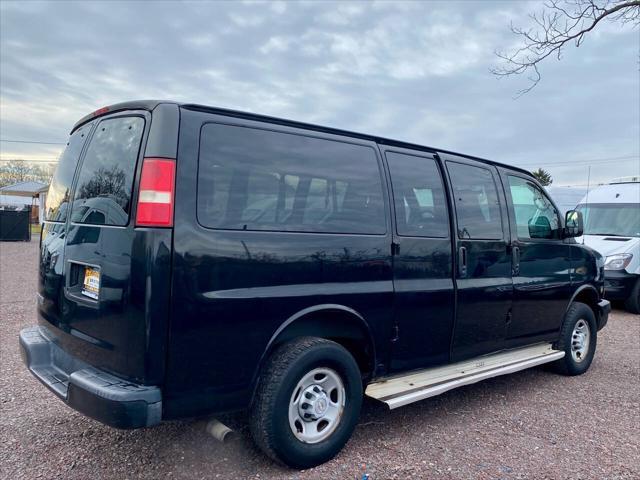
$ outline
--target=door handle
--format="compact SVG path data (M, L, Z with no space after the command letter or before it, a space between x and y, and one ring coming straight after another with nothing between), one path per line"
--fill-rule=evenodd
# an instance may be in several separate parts
M467 250L465 246L460 246L458 253L458 272L460 277L467 277Z
M515 277L515 275L519 275L520 271L520 251L519 247L515 246L512 249L512 273Z

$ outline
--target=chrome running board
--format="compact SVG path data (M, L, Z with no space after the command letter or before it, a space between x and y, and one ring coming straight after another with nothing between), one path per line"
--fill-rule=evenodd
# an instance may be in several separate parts
M563 358L566 353L552 349L552 344L540 344L474 358L470 360L386 378L369 385L366 390L366 395L386 403L391 410L417 401L438 395L455 388L475 383L490 378L515 372Z

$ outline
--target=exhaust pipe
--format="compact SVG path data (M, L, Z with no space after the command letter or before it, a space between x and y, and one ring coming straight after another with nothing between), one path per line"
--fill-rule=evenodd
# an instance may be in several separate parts
M234 433L232 429L227 426L216 419L211 419L207 424L206 428L207 432L211 435L217 440L223 443L234 437Z

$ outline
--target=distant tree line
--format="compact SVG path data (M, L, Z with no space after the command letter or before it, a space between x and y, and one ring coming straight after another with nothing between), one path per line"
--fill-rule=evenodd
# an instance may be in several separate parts
M50 181L55 169L55 164L34 165L24 160L17 159L6 162L0 161L0 187L11 185L15 183L29 181L36 181L48 184Z
M130 196L126 183L127 177L123 169L117 165L113 165L109 170L101 167L88 179L78 187L78 192L75 198L93 198L101 196L111 196L124 208L129 204Z

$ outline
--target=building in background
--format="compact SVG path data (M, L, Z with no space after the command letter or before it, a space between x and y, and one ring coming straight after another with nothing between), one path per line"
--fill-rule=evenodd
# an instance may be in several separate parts
M32 223L43 223L44 218L46 195L49 185L41 182L33 181L20 182L0 188L0 209L20 209L31 208L32 215L31 220Z

